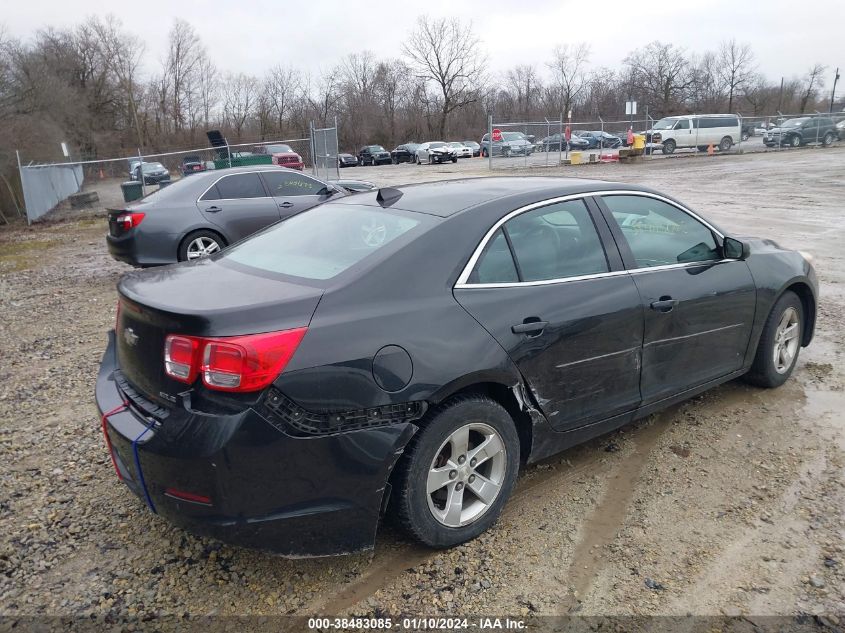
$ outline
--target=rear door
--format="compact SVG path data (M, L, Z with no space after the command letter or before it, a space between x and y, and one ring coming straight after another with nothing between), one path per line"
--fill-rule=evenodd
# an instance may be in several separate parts
M229 174L216 181L197 201L198 208L207 221L221 228L229 242L238 241L277 221L279 217L278 206L267 193L257 172Z
M278 209L279 217L284 219L317 205L328 198L325 183L300 173L286 170L260 172L262 178Z
M455 298L505 349L521 371L544 414L557 430L566 430L636 409L640 401L639 374L643 329L643 313L640 298L631 276L622 269L621 259L603 219L597 224L585 197L530 206L513 214L494 231L455 286ZM606 251L603 244L612 244L612 250Z
M621 195L607 194L597 198L620 246L621 255L641 295L645 317L645 331L643 343L641 388L644 406L731 373L741 368L749 341L756 303L756 288L745 261L723 258L720 235L698 218L668 201L645 195Z

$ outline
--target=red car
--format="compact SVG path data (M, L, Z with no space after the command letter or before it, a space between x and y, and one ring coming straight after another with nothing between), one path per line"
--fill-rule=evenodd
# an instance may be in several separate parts
M292 149L289 145L283 144L272 144L257 146L253 149L253 153L258 154L271 155L273 164L301 171L303 171L305 166L302 157Z

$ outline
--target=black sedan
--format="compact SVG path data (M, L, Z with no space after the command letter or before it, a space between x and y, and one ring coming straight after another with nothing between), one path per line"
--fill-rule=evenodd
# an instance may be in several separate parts
M332 200L205 259L160 269L128 273L120 279L116 330L110 333L95 392L108 450L119 478L154 512L179 525L230 542L291 555L341 554L372 547L381 512L390 512L409 535L432 547L449 547L479 535L495 522L512 490L521 463L531 463L740 376L761 387L776 387L788 380L800 352L814 337L817 277L806 257L760 238L734 238L672 198L641 187L599 181L547 178L483 178L390 188Z
M554 152L566 150L584 150L589 148L589 141L581 138L576 134L572 133L568 142L564 142L561 148L562 135L559 133L555 133L540 140L536 146L539 151L550 152Z
M420 145L419 143L404 143L406 144L399 145L391 151L392 164L398 164L403 162L407 162L411 163L416 162L416 151Z
M105 239L112 258L140 267L166 264L205 257L274 223L311 208L333 197L339 197L375 188L373 184L365 181L345 180L326 182L297 171L271 165L205 171L179 181L126 206L109 210L109 232Z
M622 141L619 137L603 131L579 131L578 136L588 142L588 149L594 149L607 148L614 149L622 146Z
M143 172L144 183L149 185L158 184L164 181L170 181L170 174L166 167L159 162L144 162L141 164L135 164L132 179L139 181Z

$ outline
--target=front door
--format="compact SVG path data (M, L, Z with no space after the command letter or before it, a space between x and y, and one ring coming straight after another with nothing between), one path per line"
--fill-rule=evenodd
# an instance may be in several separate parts
M272 198L268 196L257 172L230 174L220 179L201 196L197 203L198 209L209 222L218 226L230 243L240 240L279 220L279 210Z
M328 192L324 183L301 173L287 170L263 171L262 177L268 190L276 203L281 218L284 219L306 210L328 199Z
M555 428L562 431L635 409L640 402L639 373L643 328L643 313L639 295L630 274L623 271L615 244L608 260L592 216L582 198L531 209L510 219L490 238L467 281L455 287L455 298L499 342L519 368L544 414ZM603 227L604 237L612 243L607 226Z
M643 347L641 389L644 404L649 404L696 386L729 374L741 368L749 341L756 303L756 288L745 261L724 259L722 252L721 236L702 221L675 205L663 200L642 195L605 195L600 198L625 260L642 299L645 324Z

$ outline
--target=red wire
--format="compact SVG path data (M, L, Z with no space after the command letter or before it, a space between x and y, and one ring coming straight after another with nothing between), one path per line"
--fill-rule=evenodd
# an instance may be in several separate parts
M110 411L103 414L102 419L102 428L108 451L118 478L122 481L122 476L117 466L113 449L107 431L107 421L109 417L128 408L128 401L124 400L122 404Z

